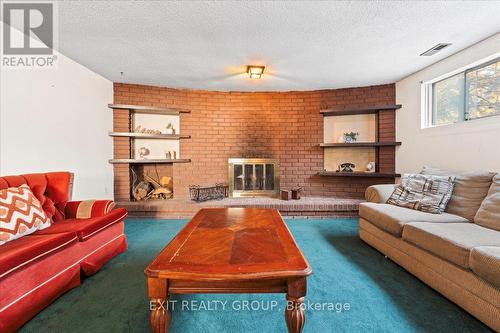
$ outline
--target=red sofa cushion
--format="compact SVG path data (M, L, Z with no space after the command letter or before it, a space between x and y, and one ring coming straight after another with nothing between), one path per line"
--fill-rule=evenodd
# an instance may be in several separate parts
M110 200L88 200L84 201L71 201L67 203L65 213L66 211L66 218L79 218L79 219L96 217L104 215L110 212L115 206L114 201Z
M128 214L126 209L122 208L118 208L105 215L97 217L85 219L68 219L55 223L51 227L37 232L33 235L44 235L58 233L72 232L76 234L81 241L84 241L100 231L108 227L125 219Z
M12 241L0 246L0 278L1 278L12 272L25 266L34 261L50 255L65 248L79 240L74 233L56 233L58 234L44 235L37 235L33 234Z
M24 184L28 184L34 194L41 204L48 217L56 222L64 219L65 207L71 196L71 190L72 174L68 172L50 172L48 173L29 174L14 176L10 176L0 177L0 189L4 189L10 187L18 187Z

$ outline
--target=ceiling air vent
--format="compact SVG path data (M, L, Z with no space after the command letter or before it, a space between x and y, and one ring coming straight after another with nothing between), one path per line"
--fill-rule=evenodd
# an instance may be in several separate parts
M422 56L431 56L445 48L451 45L451 43L439 43L421 54L419 55Z

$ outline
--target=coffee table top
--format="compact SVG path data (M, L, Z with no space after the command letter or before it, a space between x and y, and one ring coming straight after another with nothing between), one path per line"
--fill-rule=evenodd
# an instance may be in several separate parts
M145 270L145 274L149 277L173 279L214 280L240 280L262 278L302 277L312 274L312 270L292 236L280 214L276 209L249 208L206 208L200 210L192 219L162 251Z

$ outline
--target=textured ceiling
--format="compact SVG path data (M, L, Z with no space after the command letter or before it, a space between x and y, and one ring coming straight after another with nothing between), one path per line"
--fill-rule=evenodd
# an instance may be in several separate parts
M205 2L71 1L59 2L59 48L61 52L112 81L198 89L250 91L277 90L304 90L361 86L393 82L500 31L500 1L467 1L461 2L413 1L251 2ZM247 64L266 64L266 74L259 80L251 80L243 73ZM431 57L418 57L421 53L439 42L452 42L452 46Z

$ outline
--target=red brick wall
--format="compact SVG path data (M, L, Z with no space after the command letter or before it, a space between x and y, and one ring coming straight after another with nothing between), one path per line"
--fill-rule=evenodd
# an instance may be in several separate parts
M217 182L227 182L227 158L267 157L280 159L281 172L281 188L287 188L298 185L304 187L304 195L354 197L362 197L366 187L372 184L389 182L393 179L384 179L325 177L320 177L315 174L323 169L323 150L318 146L323 140L323 117L319 112L321 108L350 106L359 107L395 103L395 84L344 89L297 92L219 92L192 90L182 90L159 87L114 83L114 103L189 109L191 113L181 115L181 133L193 137L180 142L180 158L189 158L193 162L173 165L175 196L187 196L189 184L213 184ZM118 200L127 199L127 171L120 167L115 167L115 195ZM394 139L394 122L393 115L380 115L379 125L385 133L384 138ZM380 171L394 171L394 160L393 153L380 151L385 163ZM123 128L127 123L128 115L120 111L115 111L115 131ZM127 138L118 143L115 138L115 159L127 153Z

